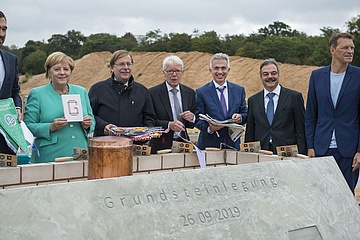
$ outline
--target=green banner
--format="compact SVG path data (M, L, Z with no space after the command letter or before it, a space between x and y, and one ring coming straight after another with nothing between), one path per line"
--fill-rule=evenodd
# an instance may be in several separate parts
M18 123L18 118L15 106L12 98L0 100L0 133L2 133L6 139L9 147L16 152L20 147L28 157L30 155L28 147L30 144L25 139L24 134L21 127L19 121Z

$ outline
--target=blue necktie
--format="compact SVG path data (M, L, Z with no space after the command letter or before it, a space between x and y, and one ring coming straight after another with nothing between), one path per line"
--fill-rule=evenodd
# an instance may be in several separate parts
M269 123L271 125L273 120L274 112L274 103L273 98L275 95L275 93L268 93L267 95L269 98L269 103L268 101L266 112Z
M224 87L220 87L216 88L220 91L221 95L220 93L220 101L223 112L226 117L227 115L227 108L226 101L224 96L224 92L223 94L225 88L227 87L225 85Z

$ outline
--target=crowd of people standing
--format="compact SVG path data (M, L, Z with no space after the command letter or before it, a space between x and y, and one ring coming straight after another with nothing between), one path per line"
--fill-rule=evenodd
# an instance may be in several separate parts
M245 88L228 80L230 69L230 57L223 53L217 53L212 56L209 65L210 81L196 90L181 83L184 71L184 62L177 55L169 55L163 60L162 69L163 79L159 84L149 89L137 82L132 73L134 62L130 53L125 50L119 50L113 53L110 60L110 78L95 83L87 93L85 88L69 83L75 64L73 59L61 52L55 52L49 55L44 66L49 83L31 90L23 114L21 104L17 57L4 50L0 50L0 99L13 99L19 122L23 120L35 137L34 150L31 158L34 163L54 161L58 157L71 155L74 147L87 148L88 135L101 136L109 135L113 127L153 127L157 126L170 130L159 138L143 144L149 144L155 154L158 150L171 148L173 141L183 141L190 140L186 129L195 127L200 130L197 145L201 150L210 147L240 149L240 138L232 138L229 129L199 118L199 114L207 115L220 121L229 120L233 123L246 126L245 142L260 141L261 148L276 153L276 146L297 145L299 152L310 157L333 156L344 176L351 190L354 190L359 178L360 154L360 68L351 65L354 54L353 36L347 33L337 33L332 36L329 42L329 49L333 59L328 66L317 69L311 73L306 104L301 93L280 85L280 67L274 58L265 59L259 66L259 80L263 86L263 90L249 97L247 103ZM75 122L69 122L64 116L62 104L63 95L80 95L83 118ZM4 44L7 28L7 20L4 14L0 11L0 47ZM0 134L0 153L15 154L9 147L4 136Z

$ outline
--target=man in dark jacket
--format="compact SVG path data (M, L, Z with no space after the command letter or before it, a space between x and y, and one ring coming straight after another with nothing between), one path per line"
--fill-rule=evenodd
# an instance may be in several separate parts
M193 128L195 125L195 116L196 104L195 91L192 89L180 83L183 75L184 67L183 61L177 55L169 55L163 61L163 72L165 81L162 83L149 89L150 94L153 102L157 120L156 125L160 126L164 129L169 129L170 131L159 138L155 138L150 141L151 151L155 154L158 150L167 149L171 149L174 140L183 142L182 138L189 139L186 128Z
M9 52L0 49L0 99L5 99L12 98L17 112L19 123L22 119L22 115L21 111L22 105L22 101L19 92L20 88L18 82L19 79L18 74L18 61L16 56ZM3 12L0 10L0 48L2 47L6 37L7 25L7 20ZM0 134L0 153L11 154L15 155L14 151L9 148L2 134Z
M248 119L246 127L245 142L261 141L261 149L273 151L276 154L276 146L292 145L297 145L299 153L306 154L307 150L306 146L304 120L304 101L301 93L284 87L279 84L280 80L280 71L278 63L274 59L270 58L263 61L260 65L260 79L265 89L255 94L248 99L248 106L249 110Z
M100 136L109 135L110 128L115 127L137 127L142 126L151 127L155 126L155 121L156 117L150 95L148 89L140 83L135 82L131 73L133 65L133 59L129 52L122 50L117 50L112 56L110 60L111 77L106 80L97 83L92 86L89 91L89 96L96 122L94 136Z

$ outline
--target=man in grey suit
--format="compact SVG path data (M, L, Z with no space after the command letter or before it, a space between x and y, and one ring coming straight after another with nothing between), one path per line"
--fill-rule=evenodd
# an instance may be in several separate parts
M22 101L19 92L20 88L18 82L19 79L18 74L18 62L17 57L13 54L4 50L0 50L0 99L12 98L14 102L17 112L19 123L22 119L22 112L21 114ZM6 37L7 25L7 20L3 12L0 10L0 48L2 47ZM7 154L15 154L8 146L2 134L0 134L0 152Z
M163 72L165 81L162 83L149 89L149 90L154 107L157 119L155 126L160 126L164 129L170 129L169 133L163 135L159 138L153 138L150 142L151 152L155 154L158 150L169 149L172 147L173 140L182 141L179 135L184 138L189 139L186 128L193 128L195 125L195 114L196 106L195 91L187 86L180 84L183 75L184 67L183 61L176 55L167 56L163 61Z
M306 154L307 150L305 137L304 116L305 111L303 98L301 93L284 87L279 84L280 76L280 70L277 62L273 59L265 59L260 65L260 78L265 89L255 94L248 99L248 106L249 112L245 135L245 142L261 141L261 149L276 152L276 146L297 145L299 153Z

